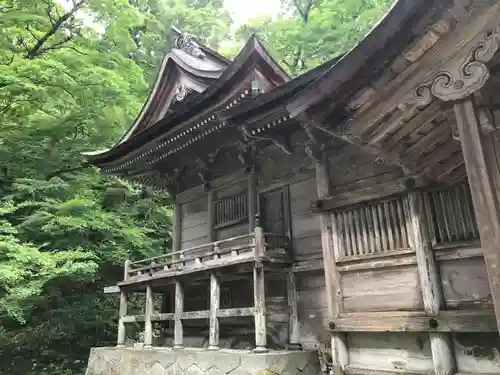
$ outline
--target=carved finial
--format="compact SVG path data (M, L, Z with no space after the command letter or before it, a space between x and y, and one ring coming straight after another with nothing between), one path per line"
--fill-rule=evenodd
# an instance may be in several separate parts
M172 25L172 28L175 33L179 35L177 37L175 40L175 47L184 51L197 58L203 59L206 56L201 49L196 37L190 34L182 32L181 30L176 27Z

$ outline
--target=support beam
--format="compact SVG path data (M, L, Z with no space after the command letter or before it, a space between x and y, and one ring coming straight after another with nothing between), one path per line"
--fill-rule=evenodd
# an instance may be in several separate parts
M152 322L151 317L154 311L154 298L152 288L150 284L146 284L146 300L145 313L144 346L151 349L153 340L153 326Z
M174 324L174 349L179 349L183 348L183 328L182 315L184 311L184 291L181 283L177 280L175 284L175 301Z
M181 250L181 225L182 207L180 203L175 203L174 206L173 214L174 218L173 228L172 249L173 253Z
M300 338L300 334L297 303L298 298L296 289L295 276L291 268L286 271L287 283L287 291L288 305L290 313L289 320L289 350L301 350Z
M248 211L249 229L249 233L253 233L255 228L255 220L258 210L258 185L257 174L254 165L248 175Z
M260 261L256 261L253 272L254 290L254 308L255 336L256 347L253 352L260 353L268 352L267 345L266 309L265 302L265 288L264 269Z
M214 198L215 194L214 190L210 189L207 193L207 220L208 242L212 244L215 240L214 235Z
M329 212L319 212L323 257L328 308L330 319L338 318L343 309L341 282L336 263L334 244L334 238L337 238L337 233L333 233L333 228ZM348 359L347 340L345 334L338 332L333 332L331 336L331 344L333 364L336 370L336 374L344 374L348 363ZM316 172L317 194L320 200L330 195L330 183L328 167L328 158L326 152L322 151L320 155L319 159L315 160L316 164Z
M125 290L120 290L119 318L118 328L117 343L117 347L121 347L125 346L126 334L126 328L124 320L124 317L127 316L128 308L128 294ZM126 260L124 264L124 280L128 280L128 274L130 266L130 260Z
M211 273L210 280L210 307L209 346L208 350L219 350L219 323L218 319L217 314L220 308L220 281L217 275Z
M411 224L410 226L411 230L410 238L412 238L413 247L416 253L418 271L423 299L424 308L428 316L437 316L444 305L444 297L441 285L441 281L429 237L422 193L418 191L413 191L408 193L408 201ZM434 370L436 375L452 375L456 373L456 363L452 341L449 333L437 332L429 333Z
M500 183L500 164L499 160L500 150L500 136L497 131L482 133L474 99L470 97L454 104L454 108L461 142L463 155L467 172L476 218L478 225L490 287L498 326L500 329L500 209L499 205L500 201L499 193Z

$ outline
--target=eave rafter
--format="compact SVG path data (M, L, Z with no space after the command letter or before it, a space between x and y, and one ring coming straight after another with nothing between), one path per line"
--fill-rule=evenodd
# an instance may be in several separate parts
M314 110L300 113L296 118L309 126L350 143L355 144L376 155L385 163L399 165L409 173L423 175L437 182L455 183L465 178L464 165L460 144L456 142L455 121L449 102L460 100L469 96L483 86L490 76L487 64L498 51L500 40L500 2L484 2L471 12L469 21L460 25L447 37L428 50L421 59L411 65L375 94L376 100L371 99L369 106L356 111L345 121L334 126L321 122L321 113L318 117ZM492 118L486 113L479 116L484 124L483 128L488 128Z

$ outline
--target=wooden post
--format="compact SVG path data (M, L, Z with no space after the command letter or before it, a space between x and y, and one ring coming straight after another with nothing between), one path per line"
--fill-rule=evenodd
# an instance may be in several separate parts
M183 348L183 329L182 314L184 310L184 292L181 283L177 280L175 284L175 300L174 323L174 349L179 349Z
M209 344L209 350L219 350L219 322L217 317L217 313L220 307L220 283L219 279L215 274L211 274L210 279L210 321Z
M331 218L329 212L321 212L319 215L322 243L322 247L325 276L325 286L327 297L329 315L330 319L338 318L343 308L342 299L342 292L340 279L340 275L337 268L335 256L334 241L338 235L333 232ZM347 339L344 333L337 332L333 332L331 338L331 344L333 364L337 373L344 374L348 361ZM322 151L320 157L316 162L316 181L318 198L321 199L330 196L330 182L328 166L328 158L326 152Z
M258 260L254 266L253 274L254 280L254 305L255 337L256 347L253 352L260 353L264 353L268 351L267 346L266 312L265 299L265 284L263 264Z
M424 308L429 317L437 316L440 310L444 305L444 297L441 285L441 281L429 237L423 199L421 192L417 191L412 191L407 194L411 224L411 236L416 256L421 290L423 298ZM430 332L430 342L433 362L436 375L452 375L456 373L456 364L451 336L447 333L441 332Z
M145 318L144 341L144 346L151 349L153 340L153 326L151 318L154 308L154 298L152 288L149 282L146 286L146 295Z
M290 313L289 320L289 350L301 350L300 337L300 333L298 316L297 301L297 293L296 289L295 276L291 268L286 271L287 281L287 292L288 304Z
M473 97L455 103L454 108L461 141L463 155L467 172L476 218L478 225L492 297L496 315L497 324L500 330L500 197L498 196L500 185L500 164L499 160L500 150L500 137L497 130L489 133L482 132L479 121Z
M173 252L176 252L181 250L181 224L182 208L180 203L175 203L174 206L174 210L173 214L174 218L173 229L173 235L172 242Z
M214 192L211 188L207 193L207 202L208 200L207 206L208 204L207 211L207 223L208 237L208 241L209 243L213 243L215 241L214 236L213 222L214 218Z
M117 343L117 347L121 347L125 346L126 334L126 327L123 318L127 315L128 305L128 296L127 292L120 288L120 294L119 315L118 330ZM128 280L128 274L130 267L130 260L126 260L124 266L124 280Z
M249 173L248 178L248 209L249 229L249 233L254 232L255 226L255 218L257 214L258 210L258 195L257 188L258 182L255 167L253 167Z

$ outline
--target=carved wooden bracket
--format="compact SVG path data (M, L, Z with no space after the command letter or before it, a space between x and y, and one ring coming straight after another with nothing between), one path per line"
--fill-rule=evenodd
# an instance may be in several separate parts
M238 141L238 158L248 172L257 167L258 149L255 141L249 140Z
M213 153L211 153L205 158L197 157L196 160L197 172L204 185L205 189L210 189L213 178L214 177L213 168L220 153L220 150L218 150Z
M449 60L432 79L412 90L402 107L408 104L415 104L419 107L424 107L430 104L435 97L444 101L453 101L465 98L482 88L488 80L490 73L486 64L490 61L499 49L500 37L500 22L494 26L492 30L485 31L478 36L472 46L461 58L454 58Z
M325 144L319 141L319 137L316 133L317 130L312 126L307 124L303 124L302 126L309 138L310 142L305 149L306 154L315 161L318 162L322 159L322 154L325 149Z
M291 145L289 137L284 135L279 135L267 134L264 136L260 136L252 135L245 125L241 125L240 130L244 136L247 140L252 139L252 140L271 141L287 155L291 155L293 152L293 146Z
M170 193L174 196L178 193L183 189L183 178L187 170L187 166L180 166L179 168L175 168L173 174L171 175L165 173L163 178L167 179L165 185Z

